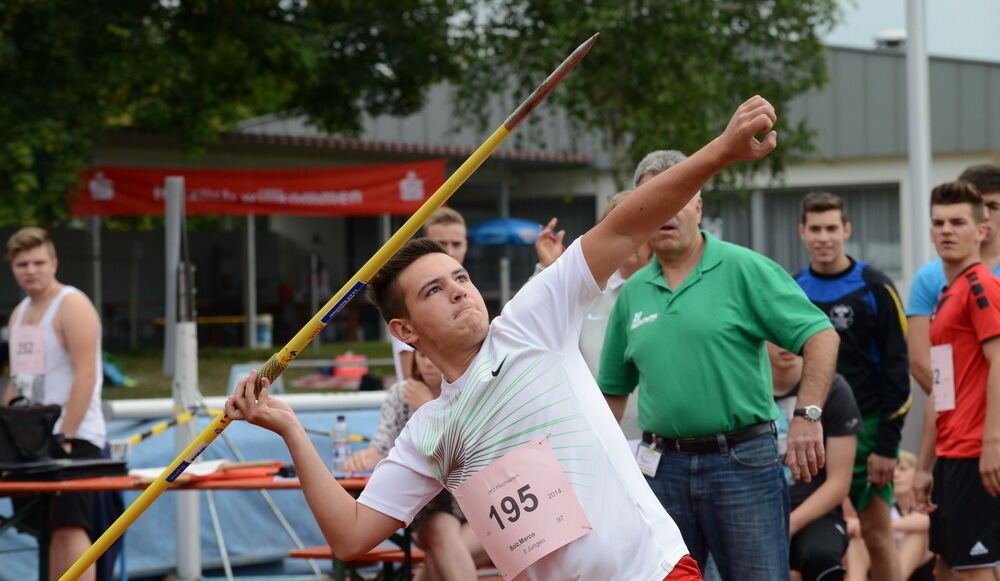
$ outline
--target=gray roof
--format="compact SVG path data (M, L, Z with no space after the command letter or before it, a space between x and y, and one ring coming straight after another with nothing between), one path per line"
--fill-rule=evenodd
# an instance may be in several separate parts
M793 101L787 114L794 124L804 118L815 133L816 158L825 159L904 155L907 147L907 128L905 59L902 51L832 47L826 52L830 82L821 89L808 92ZM364 116L361 133L355 139L328 135L308 124L303 117L266 116L242 123L231 137L256 140L290 139L302 145L356 150L393 151L462 158L481 143L494 127L480 128L457 125L451 106L451 92L445 84L431 87L425 108L410 117ZM934 152L970 152L1000 149L1000 63L932 57L929 66L931 97L932 146ZM544 103L525 124L502 145L497 156L514 160L592 165L602 168L609 167L610 156L596 133L575 134L562 111ZM514 105L492 100L487 104L498 127Z

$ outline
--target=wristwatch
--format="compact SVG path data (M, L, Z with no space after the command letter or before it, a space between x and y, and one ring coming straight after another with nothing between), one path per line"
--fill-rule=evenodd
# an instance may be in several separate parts
M61 445L70 441L70 439L65 434L60 432L53 435L53 439L56 444L61 446Z
M812 422L819 422L822 416L822 408L814 405L810 405L803 408L798 408L794 409L793 414L795 416L800 416Z

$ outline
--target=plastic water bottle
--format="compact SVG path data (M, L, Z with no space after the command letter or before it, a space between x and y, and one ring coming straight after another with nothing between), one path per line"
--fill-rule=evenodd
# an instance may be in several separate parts
M338 415L333 430L333 441L331 459L331 465L332 473L335 477L342 478L348 476L345 467L351 453L351 447L349 439L349 431L348 424L344 415Z

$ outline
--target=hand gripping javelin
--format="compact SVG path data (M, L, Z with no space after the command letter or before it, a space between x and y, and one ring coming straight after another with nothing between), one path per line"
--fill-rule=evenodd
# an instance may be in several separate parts
M582 59L598 39L598 33L582 44L551 73L548 78L529 95L492 135L473 152L469 157L403 225L281 350L269 358L260 371L255 387L255 394L259 396L264 376L273 382L311 341L346 304L363 290L369 280L407 240L413 236L431 214L441 206L496 149L503 141L544 99L552 90ZM59 581L74 581L107 550L142 513L216 438L233 421L220 413L164 470L125 511L61 577Z

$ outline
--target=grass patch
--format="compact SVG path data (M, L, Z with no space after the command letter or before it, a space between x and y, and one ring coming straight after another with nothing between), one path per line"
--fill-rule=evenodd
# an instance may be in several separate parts
M133 352L118 352L110 353L119 363L124 373L136 380L137 386L129 388L105 386L102 392L104 399L123 399L171 397L171 379L163 375L163 350L144 350ZM203 395L226 395L231 365L254 361L264 362L281 347L267 349L217 348L199 348L198 362L199 389ZM349 351L372 358L391 358L391 344L384 342L339 342L319 345L316 352L311 345L300 355L300 359L329 359ZM315 368L304 367L290 368L282 376L285 381L286 391L291 393L302 392L315 393L322 390L291 387L291 380L316 372ZM390 375L394 373L392 367L374 367L369 370L378 375Z

